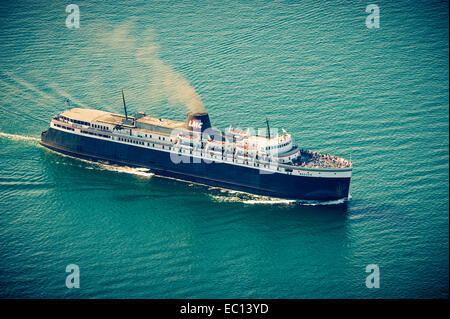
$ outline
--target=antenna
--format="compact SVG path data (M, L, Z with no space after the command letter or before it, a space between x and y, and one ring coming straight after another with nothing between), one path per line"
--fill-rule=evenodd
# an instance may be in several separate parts
M266 119L267 129L269 141L271 139L270 130L269 122L266 116Z
M124 109L126 120L128 120L127 116L127 112L125 100L124 95L123 88L122 90L122 94Z

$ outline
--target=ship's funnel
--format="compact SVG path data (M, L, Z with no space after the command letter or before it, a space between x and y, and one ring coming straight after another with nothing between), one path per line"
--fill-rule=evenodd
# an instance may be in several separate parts
M202 132L207 129L211 127L211 125L208 113L204 112L202 113L189 113L187 117L186 124L187 129L195 131L200 131Z

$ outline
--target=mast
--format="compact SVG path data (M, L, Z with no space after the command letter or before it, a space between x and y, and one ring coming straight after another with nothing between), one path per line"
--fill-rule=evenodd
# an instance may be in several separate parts
M266 119L267 129L269 141L271 139L270 130L269 122L266 116Z
M124 109L126 120L128 120L127 116L127 112L125 100L124 95L123 88L122 90L122 94Z

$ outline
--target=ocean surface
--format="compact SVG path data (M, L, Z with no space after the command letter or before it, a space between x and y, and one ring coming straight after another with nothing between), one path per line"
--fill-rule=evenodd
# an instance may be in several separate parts
M66 25L66 1L2 1L0 5L0 268L0 298L449 298L449 34L448 1L375 1L380 9L380 28L366 28L366 1L178 1L73 1L80 9L80 28L69 29ZM146 171L78 160L49 151L39 145L40 133L48 127L51 116L69 108L63 102L68 97L73 105L122 113L120 89L124 89L130 114L140 112L184 121L192 100L201 100L215 126L224 130L229 124L241 127L264 128L266 115L272 126L289 131L299 146L348 158L354 163L350 200L327 203L297 202L258 197L159 178ZM78 264L80 271L80 288L68 289L65 284L68 264ZM366 265L377 264L380 270L380 288L366 288Z

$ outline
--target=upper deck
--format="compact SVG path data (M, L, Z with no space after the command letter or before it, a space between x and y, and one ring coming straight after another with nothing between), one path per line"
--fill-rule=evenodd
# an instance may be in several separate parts
M81 122L85 122L93 124L96 123L100 124L106 122L111 122L111 124L121 124L122 120L124 116L120 114L116 114L104 111L91 109L75 108L61 112L60 117L61 117Z
M154 117L146 115L138 119L137 122L143 124L147 124L153 126L158 126L167 128L171 129L184 128L186 123L179 121Z
M59 115L62 119L78 124L91 126L95 127L106 128L105 125L111 125L114 127L119 126L125 128L130 128L134 130L143 132L150 131L158 132L167 135L171 134L172 130L184 128L185 124L184 122L156 117L149 116L141 113L136 116L128 116L126 120L125 115L98 110L78 108L74 108L63 112Z

